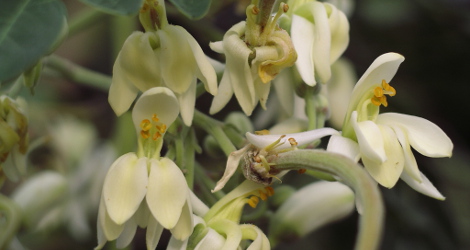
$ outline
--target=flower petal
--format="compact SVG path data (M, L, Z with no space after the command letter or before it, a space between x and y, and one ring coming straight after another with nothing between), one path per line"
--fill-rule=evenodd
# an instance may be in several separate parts
M360 158L360 151L358 143L348 138L337 135L332 135L329 140L328 145L326 150L330 152L337 153L345 156L355 161L356 162L358 162Z
M214 114L220 111L230 100L233 95L233 91L232 86L230 75L230 69L226 67L224 73L220 82L220 84L217 95L216 94L212 102L209 113Z
M422 154L429 157L450 157L452 154L453 144L449 137L435 124L425 119L420 117L395 113L386 113L378 115L377 119L377 123L386 124L392 127L400 127L405 132L412 147Z
M251 224L242 224L244 225L240 225L240 227L242 231L242 238L252 240L252 242L247 249L248 250L269 250L271 249L269 240L268 239L264 233L256 226Z
M404 61L404 57L402 55L395 53L387 53L378 57L369 67L359 80L353 90L350 103L348 110L348 114L349 114L356 109L359 103L365 94L375 85L379 86L384 79L388 84L396 73L400 64Z
M147 229L146 234L146 241L147 249L155 249L157 246L164 228L163 226L159 224L157 220L152 216L149 216L148 220L149 220Z
M137 228L137 225L134 219L129 219L124 225L124 229L116 241L116 247L120 249L127 247L132 241L136 232Z
M232 27L224 36L223 42L226 59L226 71L224 74L230 73L229 75L232 88L239 103L246 115L250 116L256 104L255 97L254 81L248 61L248 57L253 53L247 46L245 42L240 37L245 33L245 22L240 22ZM227 69L231 69L228 72Z
M222 189L228 181L238 168L239 163L241 159L244 155L247 150L249 149L250 145L246 145L246 146L236 151L230 153L228 157L226 167L224 173L222 177L217 183L215 187L211 192L213 193L218 191Z
M120 225L127 221L137 210L140 204L145 196L147 189L148 176L147 171L147 158L139 158L133 153L128 153L117 159L110 168L104 182L103 189L103 196L107 211L111 219L116 223Z
M297 69L302 79L307 85L312 86L316 86L315 73L315 67L314 62L312 56L313 52L314 36L314 24L310 22L305 18L297 15L293 15L292 19L291 34L292 42L297 52L298 57L295 63Z
M286 113L288 117L292 116L294 108L294 89L292 86L292 68L288 68L281 71L276 77L273 81L273 85L280 104L283 109Z
M288 140L290 138L294 138L299 146L308 144L317 140L323 137L340 133L334 129L330 128L322 128L309 131L291 134L285 134L284 140L283 138L280 143L281 145L276 147L276 149L285 149L291 147L291 145ZM248 141L252 144L258 148L264 148L279 139L281 135L257 135L247 132L245 135Z
M416 160L412 151L406 135L402 130L401 128L397 127L390 127L394 130L397 137L402 147L405 159L405 164L404 168L408 175L415 179L416 181L421 182L422 182L421 175Z
M298 54L300 60L301 55L309 58L302 61L298 60L297 61L296 65L303 79L305 80L302 75L299 65L304 61L311 60L313 64L311 68L304 68L302 69L313 71L314 69L316 76L316 80L318 80L322 83L326 83L331 76L330 61L330 56L331 36L327 13L324 4L320 2L309 2L296 9L292 19L292 24L291 31L293 43L297 51L301 51ZM311 43L307 43L306 46L312 46L312 48L304 52L301 48L297 49L296 43L293 41L296 33L312 36L310 39L305 39L305 43L311 40ZM302 22L303 24L301 28L296 27L298 21L300 21L299 17L303 18ZM311 85L306 81L307 85L314 86L315 82ZM309 22L310 26L306 24L305 21ZM312 32L314 34L308 34ZM295 33L294 31L299 31Z
M180 218L182 210L187 198L187 194L188 190L185 178L182 172L174 162L167 158L161 158L160 160L152 159L150 162L150 172L148 188L146 199L150 210L153 215L162 226L168 229L170 229L174 227Z
M97 224L98 230L98 234L99 246L103 245L106 243L100 234L102 233L107 241L111 241L117 239L123 230L124 229L124 225L123 224L119 225L112 221L107 212L106 209L103 197L100 200L100 202L98 214L98 220Z
M209 207L205 204L196 196L192 190L189 190L190 197L190 201L194 214L202 217L209 211Z
M383 163L387 159L384 147L384 140L381 132L379 128L375 123L371 121L357 122L357 111L354 111L351 116L351 122L353 126L357 138L361 153L361 157L364 158L365 157L379 164Z
M189 127L191 126L194 114L195 105L196 97L196 79L194 78L193 82L189 88L188 87L187 91L182 94L176 94L177 97L179 102L181 116L185 125Z
M217 95L217 77L214 68L206 56L196 40L183 28L179 26L175 26L175 28L180 30L181 34L185 34L188 44L192 50L192 54L197 65L195 72L197 78L201 80L204 84L206 90L213 95Z
M380 130L382 134L383 140L383 146L386 153L386 161L382 162L375 162L369 159L367 155L362 158L365 167L369 173L378 183L387 188L391 188L395 185L403 171L404 163L405 161L402 148L400 145L394 132L390 127L384 126L379 126Z
M215 250L224 249L223 247L225 243L225 238L221 235L211 228L207 228L208 230L207 234L204 237L196 246L194 249L197 250Z
M132 113L132 117L136 131L137 135L140 136L140 132L141 130L140 126L141 122L145 119L150 119L154 113L156 114L161 122L169 126L172 124L177 117L179 113L179 104L177 99L173 92L169 89L164 87L156 87L145 91L137 101L134 106Z
M225 53L223 45L223 41L219 41L215 42L210 42L209 45L212 50L218 53Z
M420 173L420 176L422 181L420 182L417 181L409 175L408 174L407 172L403 172L400 178L407 183L410 187L419 192L423 194L434 198L440 200L445 200L445 198L434 186L424 174Z
M161 63L161 70L163 79L166 85L173 91L180 94L185 93L196 76L196 62L189 45L187 41L187 34L181 32L181 28L173 25L167 25L165 29L157 30L157 33L160 39L160 61L165 63Z
M208 226L214 229L218 233L226 236L226 240L222 248L219 249L237 249L239 245L242 238L242 233L240 228L238 224L230 220L226 219L217 219L214 221L209 222Z
M188 199L186 203L184 204L181 215L177 223L174 228L170 229L172 236L181 241L186 239L191 235L193 231L193 227L192 208L191 204L189 202L189 196Z
M324 3L325 8L328 14L329 25L331 32L331 37L330 60L330 64L334 63L343 53L346 49L349 43L349 23L347 18L345 14L341 11L337 9L335 5L328 3Z

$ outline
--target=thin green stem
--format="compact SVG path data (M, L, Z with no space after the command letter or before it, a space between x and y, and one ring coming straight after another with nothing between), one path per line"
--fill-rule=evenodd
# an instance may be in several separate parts
M105 13L94 8L90 9L88 9L79 13L73 18L71 20L69 23L68 36L70 37L78 33L92 25L94 25L100 20L105 18L108 14Z
M259 5L259 11L258 15L257 24L264 28L268 22L269 18L270 19L273 8L273 6L275 2L275 0L260 0Z
M20 210L21 210L19 206L10 199L4 195L0 194L0 219L1 217L0 224L1 224L0 229L0 249L6 249L10 241L14 236L16 232L19 228L21 220Z
M200 164L196 162L195 165L195 170L196 178L198 179L198 183L202 183L202 185L201 190L206 193L206 196L214 197L217 199L213 199L211 205L221 199L225 196L225 193L221 190L217 192L213 193L209 191L216 186L215 182L207 176L203 169L203 168Z
M295 150L289 152L269 157L268 161L275 164L275 169L280 170L297 170L302 168L320 171L336 176L339 180L349 186L354 190L356 197L356 203L358 210L361 214L359 226L359 230L356 242L355 249L359 250L366 249L371 250L379 248L383 229L384 213L384 207L380 192L377 185L371 178L364 169L348 158L341 155L319 150Z
M64 58L60 57L56 55L52 55L46 58L45 65L50 68L59 72L65 77L70 80L105 91L108 91L111 84L112 79L110 76L85 68L74 63Z
M24 81L23 76L19 76L11 86L8 91L8 96L14 99L15 98L18 96L24 84Z
M229 138L222 129L223 123L212 118L208 116L197 110L195 110L194 117L193 121L195 125L203 129L208 133L213 136L220 146L224 153L228 156L233 152L237 150Z

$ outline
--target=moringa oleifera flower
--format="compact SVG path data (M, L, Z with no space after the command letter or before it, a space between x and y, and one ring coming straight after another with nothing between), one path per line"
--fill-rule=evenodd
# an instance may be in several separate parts
M282 14L288 10L288 5L281 3L277 13L274 17L269 17L265 23L258 23L260 11L257 5L253 4L249 5L246 10L247 20L237 24L227 31L222 41L211 43L210 46L216 52L225 54L226 58L226 67L219 86L219 92L213 100L210 110L211 114L219 112L229 101L234 93L244 113L249 117L259 101L263 109L266 109L266 103L270 90L271 82L282 69L292 66L297 58L297 54L294 49L291 39L288 33L277 25L277 21Z
M387 96L395 96L396 90L389 84L397 71L400 64L404 61L404 57L395 53L388 53L378 57L359 80L352 93L349 108L343 126L342 136L359 143L358 153L366 169L375 180L384 187L392 188L400 178L417 191L437 199L445 199L431 183L419 170L411 148L412 147L421 154L430 157L451 157L453 145L449 137L435 124L423 118L415 116L396 113L379 113L380 106L388 106Z
M180 26L168 24L163 0L145 0L139 16L145 32L136 31L127 38L114 64L112 82L109 92L109 103L117 115L121 115L128 110L139 92L143 92L153 87L167 87L174 92L179 102L181 116L187 127L191 125L194 112L197 79L202 81L207 91L213 95L217 94L217 79L215 70L197 42L185 29Z
M159 156L167 126L171 125L178 115L179 111L177 98L170 89L163 87L156 87L145 91L135 104L132 114L133 121L138 135L138 148L137 153L131 152L120 157L113 163L108 172L104 182L98 218L98 248L102 248L106 242L116 239L118 247L125 247L130 243L136 231L137 226L147 229L147 247L154 250L164 228L170 230L175 239L184 240L192 233L193 226L192 211L190 199L190 192L183 174L178 166L170 159Z

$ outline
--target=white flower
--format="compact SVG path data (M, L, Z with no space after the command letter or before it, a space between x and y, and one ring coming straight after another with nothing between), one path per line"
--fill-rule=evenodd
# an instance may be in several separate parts
M175 94L179 102L181 115L185 124L191 126L194 110L197 78L203 82L207 91L213 95L217 94L217 80L215 71L210 62L195 39L182 27L168 24L163 1L157 1L147 0L141 12L141 20L148 31L144 33L139 31L132 33L125 42L114 64L112 84L109 93L109 103L118 116L127 111L137 96L138 92L143 92L153 87L164 86L170 88ZM153 10L157 11L158 20L153 20L154 16L147 14ZM146 21L153 23L151 27L146 26Z
M147 227L147 246L150 250L155 248L163 228L169 229L174 237L180 240L186 239L192 233L192 208L189 200L190 192L183 174L176 164L171 160L160 156L160 151L167 125L171 125L178 115L178 102L172 91L163 87L157 87L147 90L136 103L132 114L139 140L139 148L137 153L127 153L115 161L108 172L104 182L100 207L98 226L99 249L103 246L106 241L117 239L119 247L123 247L131 242L137 226Z
M253 164L244 163L243 170L245 177L251 180L270 185L271 179L276 175L269 173L269 166L266 166L265 159L268 155L281 153L297 146L306 145L326 136L339 134L339 132L331 128L322 128L320 129L291 134L277 135L258 135L247 132L246 135L249 144L239 150L232 152L228 158L225 171L221 179L217 182L216 186L212 192L216 192L222 189L237 169L240 161L243 157L248 157L244 160L254 161ZM252 153L247 155L247 151ZM256 156L255 160L251 159Z
M219 86L219 92L215 97L211 106L210 113L213 114L221 110L229 101L234 93L243 111L249 116L259 101L263 109L266 109L266 102L269 94L271 81L284 68L292 66L295 61L297 56L289 36L286 31L279 28L276 24L277 20L284 10L284 5L282 3L275 17L271 18L266 25L262 27L253 21L258 18L254 11L257 7L252 4L247 9L247 21L238 23L228 30L224 36L223 41L216 42L210 44L211 49L226 56L226 67Z
M296 192L285 201L274 214L271 218L269 233L271 239L280 240L286 237L302 237L315 230L334 221L341 219L349 215L354 211L355 205L354 192L347 186L338 182L334 182L318 181L303 187Z
M400 177L413 188L429 196L439 199L445 199L431 183L419 170L411 148L428 157L448 157L452 155L453 144L447 135L435 124L425 119L415 116L393 113L378 114L380 105L388 106L386 95L395 96L396 90L388 84L397 71L400 64L404 59L401 55L394 53L387 53L377 58L359 80L353 91L349 108L343 127L342 135L358 143L360 157L365 167L374 179L382 185L389 188L393 187ZM353 150L349 150L350 157ZM350 149L353 147L345 147Z
M331 76L331 66L341 55L345 50L349 42L349 24L345 14L330 3L324 3L312 0L308 1L288 1L289 6L289 10L280 20L280 25L285 29L290 31L294 47L298 54L298 58L295 64L298 71L304 82L310 86L315 86L318 80L322 83L327 83Z

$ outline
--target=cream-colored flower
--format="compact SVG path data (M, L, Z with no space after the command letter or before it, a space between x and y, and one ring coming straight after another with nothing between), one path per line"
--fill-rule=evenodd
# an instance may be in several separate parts
M377 58L359 80L353 91L347 114L344 122L342 135L347 138L359 144L359 154L365 167L375 180L382 185L389 188L393 187L400 178L418 191L435 198L440 199L445 199L431 183L419 170L411 148L428 157L448 157L452 155L453 144L447 135L435 124L423 118L415 116L393 113L387 113L379 114L380 105L388 106L387 96L395 96L396 90L389 85L399 66L404 59L401 55L394 53L387 53ZM358 157L351 155L353 147L347 146L350 155L353 159ZM328 148L335 148L333 145Z
M172 160L159 156L167 126L171 125L176 118L179 111L177 99L171 90L163 87L155 87L146 91L135 104L132 115L139 139L139 147L137 153L127 153L116 160L110 168L104 182L100 207L98 226L99 249L108 241L118 239L118 246L123 247L130 243L135 233L137 226L147 227L147 245L148 249L154 249L159 240L163 228L169 229L174 237L180 240L186 239L192 233L192 208L190 200L190 192L183 174L179 168Z
M212 103L210 113L213 114L221 110L229 101L234 93L242 109L246 115L250 115L258 102L266 110L266 103L270 89L270 83L282 69L292 66L297 58L297 56L288 33L277 26L276 22L280 15L288 8L282 3L275 17L269 19L267 23L262 25L255 22L259 9L252 3L247 9L247 21L238 23L228 30L224 36L223 41L216 42L210 44L211 48L216 52L225 54L226 58L226 67L220 83L219 90Z
M197 42L183 27L168 24L163 1L146 0L140 14L142 24L146 27L146 32L136 31L127 38L114 64L112 84L109 93L109 102L116 114L120 115L129 109L139 92L143 92L153 87L163 86L173 90L179 102L181 115L185 124L190 126L192 122L194 111L197 78L203 82L207 91L213 95L217 94L217 79L215 70Z

